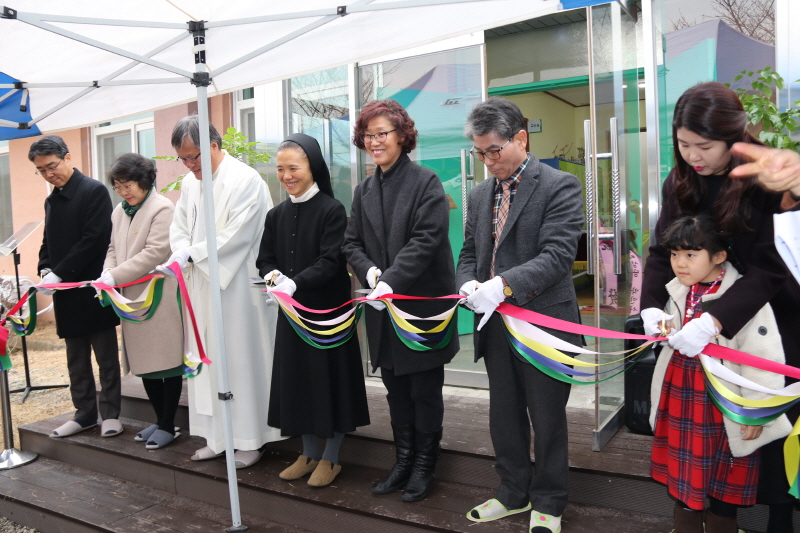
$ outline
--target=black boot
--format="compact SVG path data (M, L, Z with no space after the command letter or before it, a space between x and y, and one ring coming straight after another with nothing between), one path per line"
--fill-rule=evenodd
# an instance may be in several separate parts
M407 502L414 502L425 498L430 491L435 480L434 470L440 454L440 442L442 435L441 427L438 431L430 433L415 432L415 453L413 469L403 494L402 499Z
M382 495L394 492L405 487L411 475L414 457L413 440L414 431L412 425L396 425L392 423L393 434L396 453L396 462L387 476L383 479L373 484L372 489L373 493Z

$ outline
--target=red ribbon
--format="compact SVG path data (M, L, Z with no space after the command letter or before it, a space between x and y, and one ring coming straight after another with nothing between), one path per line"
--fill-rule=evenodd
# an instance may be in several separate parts
M178 283L181 296L189 314L200 358L203 363L207 364L211 364L212 362L206 355L198 328L197 323L186 285L180 267L177 261L167 266L175 275Z
M7 355L6 349L7 347L7 342L9 335L9 331L4 327L0 327L0 356Z

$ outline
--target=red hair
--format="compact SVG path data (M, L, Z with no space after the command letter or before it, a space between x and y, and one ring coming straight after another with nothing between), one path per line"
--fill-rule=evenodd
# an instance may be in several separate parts
M389 120L397 131L400 146L404 153L410 153L416 146L418 132L415 128L415 124L406 111L399 103L392 99L374 100L363 107L356 121L352 143L361 150L366 150L363 139L363 135L368 127L369 122L382 115Z

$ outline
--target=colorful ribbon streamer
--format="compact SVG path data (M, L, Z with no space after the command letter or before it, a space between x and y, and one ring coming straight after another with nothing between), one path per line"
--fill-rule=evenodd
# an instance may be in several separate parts
M37 300L36 293L40 288L62 291L76 288L93 287L97 292L101 306L110 306L121 320L136 323L140 323L150 319L154 315L163 296L164 273L153 273L128 283L110 286L103 283L85 282L74 282L39 285L28 290L0 323L0 329L5 332L6 339L0 338L0 364L2 371L11 368L10 358L5 353L8 331L3 327L7 320L11 320L13 332L20 336L27 336L34 332L36 324ZM206 355L187 288L181 271L176 262L167 267L177 279L179 290L177 297L182 318L184 305L188 313L200 357L194 356L185 344L184 350L184 374L188 377L193 377L199 373L202 364L210 364L211 360ZM117 289L136 285L147 282L144 292L145 298L140 302L134 302L121 295ZM23 310L26 303L28 304L27 312Z
M652 344L665 338L611 331L557 319L502 302L496 311L502 316L510 346L525 360L547 375L570 384L591 385L614 378L635 364ZM713 357L775 373L800 379L800 369L768 360L715 344L709 344L700 356L706 378L707 391L711 400L723 414L738 423L750 425L762 425L776 419L800 401L800 382L776 392L739 376L717 362ZM303 306L284 293L271 292L297 333L310 344L319 348L333 347L339 339L352 334L366 298L356 298L334 309L316 310ZM458 302L448 311L429 317L417 317L404 312L393 304L391 300L419 300L428 298L388 294L378 299L386 305L391 323L401 341L410 348L419 351L434 350L445 346L452 336ZM643 340L644 344L634 350L604 353L592 351L557 338L536 326L564 332L602 338ZM792 493L797 498L800 491L800 419L784 443L786 471ZM334 319L318 322L301 317L297 309L312 313L331 313L352 304L356 305ZM752 400L734 393L719 380L725 379L742 387L767 395L766 399ZM619 359L603 363L588 363L567 354L623 355ZM435 327L425 330L411 324L410 320L439 322ZM335 327L325 330L314 330L305 323ZM458 294L437 298L463 300ZM311 333L327 335L327 339L316 338ZM609 369L601 370L605 365L612 365ZM341 331L346 332L338 336L332 336Z

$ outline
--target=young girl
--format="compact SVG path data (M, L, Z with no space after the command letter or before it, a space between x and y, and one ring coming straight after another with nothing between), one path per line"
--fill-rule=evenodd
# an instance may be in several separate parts
M675 533L703 533L705 498L709 498L710 506L705 515L705 532L710 533L737 533L736 519L737 507L755 504L759 476L759 447L789 434L791 427L785 415L763 426L740 425L723 416L707 395L701 361L696 357L687 357L679 351L680 343L671 342L659 355L651 387L652 407L650 420L655 432L652 450L652 478L667 485L670 494L677 500L674 513ZM665 309L670 338L690 321L699 320L702 328L719 334L709 314L705 314L741 275L728 261L725 242L708 214L678 218L666 229L660 245L669 250L672 269L676 277L665 286L670 298ZM772 308L767 303L731 340L718 335L716 343L782 363L785 357ZM771 389L781 388L785 384L782 376L726 361L722 363L744 377ZM748 398L760 398L762 394L724 382L733 392Z

